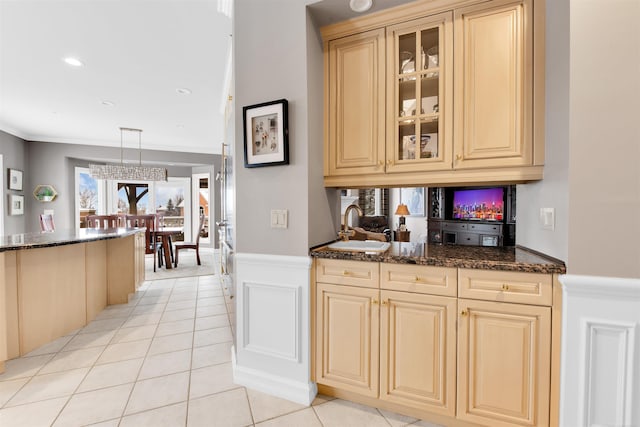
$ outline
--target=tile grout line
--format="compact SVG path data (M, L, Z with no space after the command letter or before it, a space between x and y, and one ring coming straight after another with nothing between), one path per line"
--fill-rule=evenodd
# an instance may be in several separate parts
M198 295L200 291L200 278L197 279L196 294L196 303L193 321L192 338L191 349L189 363L189 378L187 387L186 406L186 412L184 422L184 427L188 426L190 401L191 386L193 366L193 353L195 341L195 328L197 316L198 302Z

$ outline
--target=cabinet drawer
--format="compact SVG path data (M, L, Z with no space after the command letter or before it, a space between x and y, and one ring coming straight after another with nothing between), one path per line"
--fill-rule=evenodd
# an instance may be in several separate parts
M457 296L457 273L456 268L425 266L402 264L380 263L380 287L383 289L412 292L437 295L450 296Z
M502 234L502 224L468 224L468 231L481 232L485 234Z
M468 269L458 269L458 297L464 298L518 303L551 306L552 302L552 275L547 274Z
M375 262L354 261L323 259L317 259L316 270L316 281L326 283L374 288L379 288L379 263Z
M448 231L466 231L468 228L468 224L464 223L443 222L442 225L442 229Z
M472 245L476 246L480 244L480 235L475 233L459 232L457 235L456 243L460 245Z

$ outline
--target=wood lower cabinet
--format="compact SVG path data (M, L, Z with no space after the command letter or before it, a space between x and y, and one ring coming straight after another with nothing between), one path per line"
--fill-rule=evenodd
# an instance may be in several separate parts
M379 316L379 290L339 285L318 283L316 290L316 338L316 379L319 383L376 398L378 394Z
M444 415L455 416L456 340L455 326L456 322L456 298L381 290L380 350L380 399L421 410L425 410Z
M493 426L549 426L549 412L551 348L551 308L529 305L459 299L458 348L458 398L457 419Z
M529 273L402 264L317 259L314 266L315 305L314 326L314 379L325 393L446 425L503 427L512 426L557 426L557 415L551 408L550 399L557 391L558 383L551 381L551 369L559 367L559 300L548 292L560 293L553 274ZM349 285L349 277L353 277L354 286ZM552 341L556 347L552 356Z

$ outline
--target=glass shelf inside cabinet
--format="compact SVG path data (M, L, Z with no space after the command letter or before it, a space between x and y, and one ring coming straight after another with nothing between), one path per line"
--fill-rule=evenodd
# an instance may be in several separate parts
M421 117L417 123L415 119L400 119L398 122L398 149L397 154L398 160L402 161L423 159L438 158L439 154L439 145L438 141L439 127L438 115L431 115ZM416 142L416 122L420 133L419 147Z
M439 146L438 142L439 128L439 123L438 116L429 116L422 119L420 123L420 132L421 136L420 141L419 159L437 158L439 155Z
M398 87L399 103L399 111L398 115L401 117L415 116L417 112L416 107L416 103L417 83L415 75L412 79L411 77L405 78L400 78Z
M399 36L398 41L399 52L398 59L398 73L400 74L413 73L417 71L416 64L416 33L413 32Z

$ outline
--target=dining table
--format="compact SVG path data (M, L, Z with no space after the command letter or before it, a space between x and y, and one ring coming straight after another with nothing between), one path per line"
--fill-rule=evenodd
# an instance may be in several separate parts
M162 244L164 260L165 260L166 269L172 269L172 257L171 236L178 235L184 232L184 227L168 227L161 227L153 231L154 242L159 242Z

